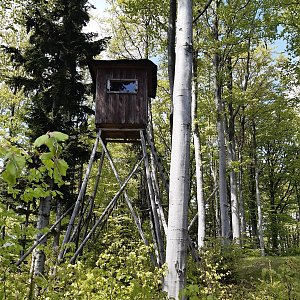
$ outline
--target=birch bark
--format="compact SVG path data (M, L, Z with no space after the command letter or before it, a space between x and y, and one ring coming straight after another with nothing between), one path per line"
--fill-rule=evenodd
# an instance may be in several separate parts
M179 299L179 292L185 286L186 278L186 271L187 235L188 220L187 216L188 210L188 203L190 192L189 176L190 150L191 97L192 59L192 0L178 0L178 7L177 40L176 51L175 76L173 96L174 112L174 116L170 174L169 210L168 227L166 254L166 261L168 269L164 282L164 290L167 291L169 298Z
M256 198L257 202L258 220L258 226L259 242L261 254L261 256L265 256L265 249L263 231L263 217L262 213L261 200L259 186L259 173L256 167L255 179L256 187Z
M52 196L51 195L49 196L40 200L38 215L37 228L40 231L45 228L49 225L49 220L51 204L51 200ZM46 256L43 250L41 249L36 248L33 254L32 265L32 272L34 277L37 276L43 275L44 271ZM53 183L52 179L49 179L49 190L52 190ZM36 236L36 240L39 240L43 233L39 232ZM42 245L46 245L47 241L46 237L44 239L40 244Z
M230 191L231 209L232 231L232 237L235 242L239 244L240 242L240 223L238 202L237 191L237 175L235 170L233 164L236 160L236 153L235 130L235 116L239 109L238 107L234 111L233 104L233 83L232 64L231 57L228 57L227 61L228 75L228 80L227 87L229 92L228 107L228 142L229 140L228 147L228 161L231 168L229 175L230 179Z
M175 54L176 34L176 17L177 19L176 10L177 6L176 5L177 0L170 0L169 5L169 14L168 35L168 75L169 79L170 91L171 100L173 100L174 79L175 73L175 60L176 52ZM172 105L170 115L170 130L171 138L172 138L173 116L173 112L174 108L172 102Z
M194 80L193 83L192 106L192 130L194 145L195 156L196 174L196 192L197 196L198 216L198 228L197 232L198 240L198 247L200 248L204 246L205 232L205 205L203 189L203 170L202 163L201 148L199 128L197 120L197 97L198 93L197 88L197 64L196 59L197 53L195 50L194 54L193 71L193 76Z
M221 70L220 64L221 58L217 48L213 58L214 71L215 71L214 77L215 93L215 102L217 110L217 131L218 137L219 159L219 197L220 205L221 227L221 236L224 240L224 243L227 243L230 236L230 227L228 207L227 191L226 172L226 154L225 135L224 133L225 127L224 104L222 98L222 93ZM219 1L217 0L215 7L216 8L214 24L213 28L214 38L217 45L219 38L219 23L218 14L217 10L219 5Z
M259 186L259 177L258 162L256 150L257 149L256 136L256 128L254 120L252 121L253 135L253 144L254 158L255 178L255 187L256 201L257 207L258 227L258 233L259 245L261 253L261 256L265 256L265 249L263 231L263 217L262 213L261 200Z

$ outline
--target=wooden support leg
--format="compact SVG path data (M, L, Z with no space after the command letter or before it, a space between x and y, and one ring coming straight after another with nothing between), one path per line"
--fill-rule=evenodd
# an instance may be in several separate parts
M99 129L97 133L97 135L91 155L88 167L77 199L75 203L75 206L71 217L62 243L61 250L58 257L58 261L62 260L66 251L65 246L69 241L70 239L71 231L73 230L75 219L79 211L81 204L86 188L90 172L91 172L92 164L93 164L97 149L99 143L99 139L101 139L101 130Z
M164 186L167 193L169 193L169 189L168 176L167 176L163 166L161 165L160 160L157 154L154 143L153 142L153 138L151 130L148 130L146 135L148 144L150 145L151 153L153 155L154 161L157 167L162 181ZM199 259L197 252L190 236L188 236L188 239L189 249L191 253L194 260L194 261L198 261ZM160 202L157 202L161 216L163 216L162 221L163 226L165 233L166 235L167 233L167 223L164 217L164 213Z
M122 185L121 185L119 190L112 200L110 202L92 228L86 236L81 244L73 256L70 261L70 263L74 263L77 257L82 250L84 246L88 240L95 231L96 229L101 223L104 219L107 214L112 211L112 209L115 205L118 199L122 192L124 192L126 186L129 181L134 174L144 158L142 158L135 166L133 170L130 173L127 178Z
M33 250L49 235L55 228L62 219L73 209L74 205L73 206L69 208L66 212L59 217L54 224L50 227L48 231L44 234L37 240L35 242L23 255L18 261L16 264L16 266L19 266Z
M102 150L102 152L99 165L97 174L94 186L93 192L89 200L89 210L86 216L84 221L85 227L85 231L83 235L83 236L87 236L86 235L91 218L94 206L94 202L97 192L100 180L101 173L103 165L105 154L104 150Z
M169 183L168 176L165 171L164 168L160 162L160 160L157 154L154 143L153 142L153 138L151 134L149 133L152 131L147 132L146 131L147 135L146 134L148 144L150 145L151 152L153 155L155 162L156 166L157 165L161 179L164 185L165 189L168 194L169 191Z
M143 130L141 130L140 133L141 142L143 153L145 157L144 163L145 163L146 176L147 182L150 201L152 211L153 221L154 222L153 226L155 233L158 248L159 254L159 266L162 266L164 262L165 258L164 251L164 245L160 227L160 224L158 216L157 207L156 207L154 191L153 186L151 175L150 173L149 160L146 147Z
M130 200L126 192L126 190L124 190L124 194L125 200L133 218L136 225L139 233L145 245L147 246L149 245L141 226L141 225L137 216L133 208ZM122 186L122 182L114 165L113 161L107 148L100 136L100 142L103 148L108 159L115 176L120 186Z
M94 200L96 196L97 191L100 179L101 172L104 160L104 158L105 154L103 150L101 156L97 174L94 186L93 192L85 208L84 209L82 205L83 211L75 228L74 229L69 241L72 242L75 240L76 233L77 234L76 245L76 247L78 247L79 237L80 232L83 226L86 225L85 227L85 231L83 235L83 237L85 237L88 229L88 225L92 214L94 204ZM84 217L85 213L86 215L84 219ZM86 214L87 209L88 213Z

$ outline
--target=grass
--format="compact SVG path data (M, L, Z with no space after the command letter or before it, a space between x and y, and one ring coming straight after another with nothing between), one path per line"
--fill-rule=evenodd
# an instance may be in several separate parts
M281 271L282 267L287 266L292 262L294 267L299 270L300 266L300 256L290 256L286 257L272 256L265 257L248 257L242 258L237 269L235 270L237 275L237 281L258 281L262 278L262 274L264 269L268 270L272 270L276 272ZM300 272L298 278L300 283Z
M235 294L232 299L257 299L296 300L300 299L300 256L279 257L275 256L271 256L267 257L248 257L242 258L240 262L234 271L235 275L236 283L234 286Z

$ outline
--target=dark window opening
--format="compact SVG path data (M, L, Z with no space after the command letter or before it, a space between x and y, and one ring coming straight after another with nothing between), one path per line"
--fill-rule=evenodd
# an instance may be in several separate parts
M130 93L134 94L137 93L138 89L138 81L134 79L133 80L125 79L114 79L112 80L108 80L107 85L107 92L110 93Z

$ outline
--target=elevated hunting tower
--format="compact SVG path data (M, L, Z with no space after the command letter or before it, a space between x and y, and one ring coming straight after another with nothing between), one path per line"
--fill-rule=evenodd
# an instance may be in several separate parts
M102 130L101 136L105 139L117 139L134 140L140 138L139 130L146 128L148 119L148 98L153 98L156 96L157 78L157 67L154 63L147 59L135 60L129 60L94 60L89 63L89 66L95 89L95 94L96 110L95 119L96 127Z
M66 253L71 251L69 245L70 241L76 246L69 263L75 263L78 256L82 254L84 247L90 239L92 244L99 238L96 232L101 230L116 206L120 195L124 199L131 214L137 230L144 244L148 246L149 242L143 228L143 223L136 210L142 207L141 203L135 205L136 201L132 201L126 191L128 183L133 176L140 176L140 188L143 192L135 199L142 200L148 211L152 238L155 251L149 251L150 258L155 266L162 266L165 261L164 241L167 230L167 224L164 212L160 187L164 188L166 195L169 189L168 176L156 152L151 128L147 128L148 114L148 98L155 98L157 82L157 66L149 60L127 60L99 61L93 60L89 65L95 88L96 114L95 120L97 129L96 137L84 178L75 203L51 226L50 233L64 217L68 216L69 212L73 209L58 256L58 261L64 260ZM107 146L109 141L120 142L139 142L141 146L134 165L126 177L122 179L118 172L112 156ZM107 198L103 195L96 200L98 188L101 183L102 168L107 166L103 163L106 157L108 161L120 188L104 209L101 200ZM22 263L35 247L44 241L46 235L42 235L22 257L17 264ZM93 165L98 161L97 175L93 179L92 187L87 188L89 178ZM119 158L118 163L123 173L128 161L123 165ZM101 156L97 159L97 150L100 143L102 148ZM189 244L192 250L193 244L189 238ZM129 146L126 151L130 151Z
M148 205L153 241L156 250L155 254L150 252L150 257L154 264L160 266L164 264L164 241L163 234L167 227L161 202L158 176L160 175L161 180L167 192L168 188L167 176L161 163L155 148L151 129L147 128L148 118L148 99L156 97L157 77L157 66L149 60L94 60L89 63L89 67L92 77L94 86L96 107L95 120L97 135L84 178L64 237L58 259L63 259L68 250L67 243L77 241L78 246L70 261L72 264L81 253L88 240L93 237L96 230L104 224L116 205L118 198L123 195L137 229L144 244L149 245L140 219L136 213L136 209L126 190L126 185L133 175L140 176L142 184L140 188L146 191L138 196ZM120 188L104 210L96 221L92 218L98 186L101 182L102 170L106 156L115 176ZM129 143L136 142L141 144L139 153L135 153L137 156L134 168L130 171L125 179L121 178L107 146L108 142L125 142ZM102 151L92 193L89 197L85 197L90 171L97 160L96 155L99 143L101 143ZM131 151L128 146L126 151Z

